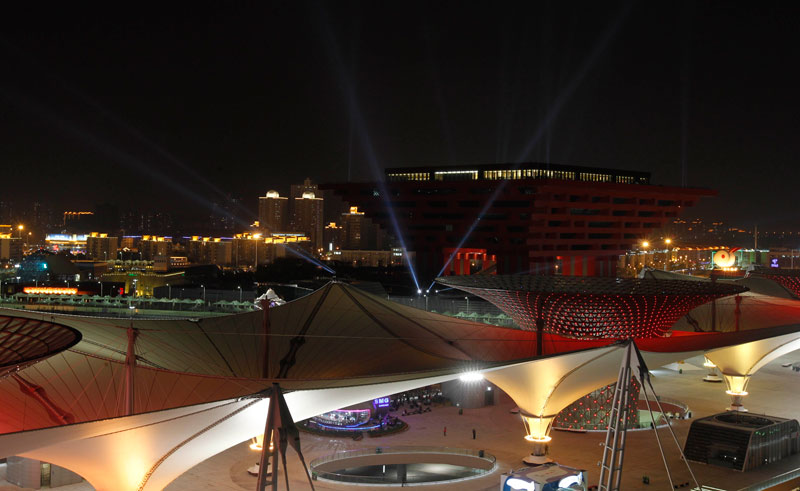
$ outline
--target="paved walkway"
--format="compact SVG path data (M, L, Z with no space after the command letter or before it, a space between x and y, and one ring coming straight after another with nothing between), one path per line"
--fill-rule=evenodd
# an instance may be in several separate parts
M460 416L456 407L439 407L428 413L403 417L411 427L405 433L379 438L366 437L360 441L333 439L301 433L301 441L307 461L338 451L394 445L428 445L483 449L498 458L498 471L482 478L451 484L428 485L424 488L433 491L497 491L500 472L523 466L520 459L530 452L530 445L523 439L524 431L519 415L509 413L513 404L506 397L496 406L464 411ZM763 368L752 378L744 404L751 412L800 419L800 374L779 365L800 360L799 352L782 357ZM256 462L258 456L244 442L204 462L187 472L167 487L167 491L204 490L254 490L256 479L245 471ZM663 397L678 399L688 404L695 418L723 411L729 402L724 384L702 383L703 371L684 371L683 375L671 370L658 369L653 371L655 390ZM653 432L649 430L629 431L622 490L659 490L670 489ZM599 475L597 465L602 456L603 433L577 433L553 431L550 455L556 462L588 470L590 483L596 483ZM772 476L800 467L800 455L769 466L745 473L694 463L692 467L700 483L729 491L734 491ZM690 478L667 429L662 427L659 431L676 482L687 482ZM287 453L291 487L297 490L307 489L307 484L299 461L291 450ZM317 489L342 491L354 488L365 491L387 488L316 481ZM692 420L673 421L673 425L682 446ZM641 478L646 474L652 484L644 485ZM92 489L87 484L81 488L71 487L72 491ZM477 440L472 439L472 428L477 431ZM442 434L443 426L447 426L447 437ZM689 360L700 366L703 360ZM0 490L5 482L0 480Z
M523 439L524 431L519 416L508 412L514 404L506 400L495 406L465 411L460 417L455 407L436 408L429 413L404 417L411 427L406 433L380 438L367 438L359 442L318 437L302 433L302 443L307 461L337 451L379 446L404 445L435 445L483 449L497 457L500 470L479 479L452 484L428 485L425 489L477 491L498 489L500 472L522 466L520 459L529 452L529 444ZM800 374L779 365L800 360L800 354L795 353L783 357L762 368L752 379L744 405L752 412L800 419ZM168 491L180 491L192 489L253 490L256 479L247 475L245 469L256 461L257 455L244 445L239 445L196 467L179 478L168 487ZM683 374L670 370L658 369L653 371L655 389L659 395L687 402L695 418L717 413L725 409L729 402L724 385L701 382L705 371L685 370ZM657 490L670 489L653 431L647 430L629 431L622 490ZM602 456L603 433L577 433L554 431L550 452L553 459L566 465L587 469L591 483L596 483L599 474L597 465ZM800 467L800 455L766 467L745 473L694 463L692 468L701 484L732 491L781 473ZM659 430L676 483L691 480L666 427ZM307 489L299 462L290 450L290 480L293 489ZM682 446L692 420L673 421L673 425ZM355 486L317 481L316 488L323 490L345 490ZM652 484L644 485L641 478L647 474ZM387 488L359 486L363 491ZM477 440L472 439L472 428L477 430ZM447 437L442 434L443 426L447 426ZM692 360L696 366L703 364L700 360Z

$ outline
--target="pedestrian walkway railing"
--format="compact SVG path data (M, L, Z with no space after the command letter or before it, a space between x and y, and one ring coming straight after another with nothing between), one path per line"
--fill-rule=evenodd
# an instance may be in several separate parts
M739 491L759 491L766 490L772 487L800 477L800 468L788 472L774 476L764 481L740 489Z
M339 452L312 460L309 465L313 477L336 481L363 484L401 484L395 480L382 476L355 475L350 473L319 471L319 466L329 462L352 459L352 458L373 455L398 454L408 454L457 455L478 458L487 462L487 469L481 468L472 468L468 475L461 478L446 480L450 482L472 478L491 472L496 466L496 457L481 450L447 447L423 446L395 446L391 447L373 447Z
M475 457L484 459L492 463L496 463L496 457L481 450L462 448L429 446L394 446L390 447L372 447L354 450L341 451L336 453L315 459L310 462L311 467L318 466L328 462L362 456L380 454L417 454L422 453L439 454L462 455Z

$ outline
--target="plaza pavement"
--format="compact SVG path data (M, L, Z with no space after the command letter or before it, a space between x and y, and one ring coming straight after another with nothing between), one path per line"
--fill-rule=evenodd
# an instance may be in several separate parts
M460 416L456 407L435 407L432 412L402 417L409 423L409 430L399 434L377 438L366 437L360 441L326 438L301 432L301 443L307 461L338 451L405 445L423 445L481 449L497 457L499 470L480 478L448 484L427 485L423 488L433 491L469 491L498 490L501 471L522 467L521 458L530 453L530 445L523 439L524 431L519 415L509 413L514 404L506 396L499 394L497 405L478 409L467 409ZM800 374L780 365L784 363L800 361L800 351L774 360L754 375L749 386L750 395L745 398L744 405L753 413L800 419ZM217 455L188 471L168 486L167 491L212 490L254 490L256 479L245 471L257 461L258 455L243 443ZM655 390L662 397L677 399L688 404L695 418L723 411L730 402L723 383L714 384L702 382L705 371L686 370L681 374L673 370L657 369L652 371ZM623 490L667 490L669 486L653 430L628 431L622 486ZM605 433L600 432L583 433L554 431L549 455L559 463L588 470L590 484L596 484ZM692 468L701 484L728 491L737 491L746 486L800 467L800 454L789 459L745 473L692 462ZM659 432L676 483L686 482L691 479L665 426ZM309 488L300 463L293 451L287 452L291 489L302 490ZM350 489L366 491L387 488L315 481L316 489L343 491ZM673 421L673 425L682 446L692 420ZM90 490L90 485L69 486L69 491ZM650 478L649 486L642 483L644 474ZM477 440L472 439L472 428L477 431ZM701 365L702 359L694 359L694 365ZM0 490L6 484L0 475ZM447 426L447 437L443 436L443 426ZM283 474L279 489L284 489Z

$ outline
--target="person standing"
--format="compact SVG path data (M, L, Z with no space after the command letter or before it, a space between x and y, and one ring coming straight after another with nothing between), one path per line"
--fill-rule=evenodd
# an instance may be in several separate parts
M446 425L443 429L443 436L445 436L446 438L447 430Z
M472 435L474 441L476 438L476 430L474 427L472 430Z

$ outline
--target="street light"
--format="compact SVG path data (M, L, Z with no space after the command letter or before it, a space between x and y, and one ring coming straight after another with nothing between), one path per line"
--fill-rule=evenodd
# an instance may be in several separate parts
M166 284L166 285L168 288L168 299L171 299L171 288L170 284Z
M203 290L203 300L205 304L206 298L206 289L204 285L201 285L201 287Z
M102 298L103 294L103 286L101 281L98 281L98 283L100 286L100 295Z
M24 225L20 224L19 223L18 228L17 226L19 234L18 235L21 240L21 236L23 229L24 231Z
M469 312L469 297L464 297L466 301L466 308L468 314Z
M239 301L242 302L242 290L241 286L237 286L237 288L239 291Z

